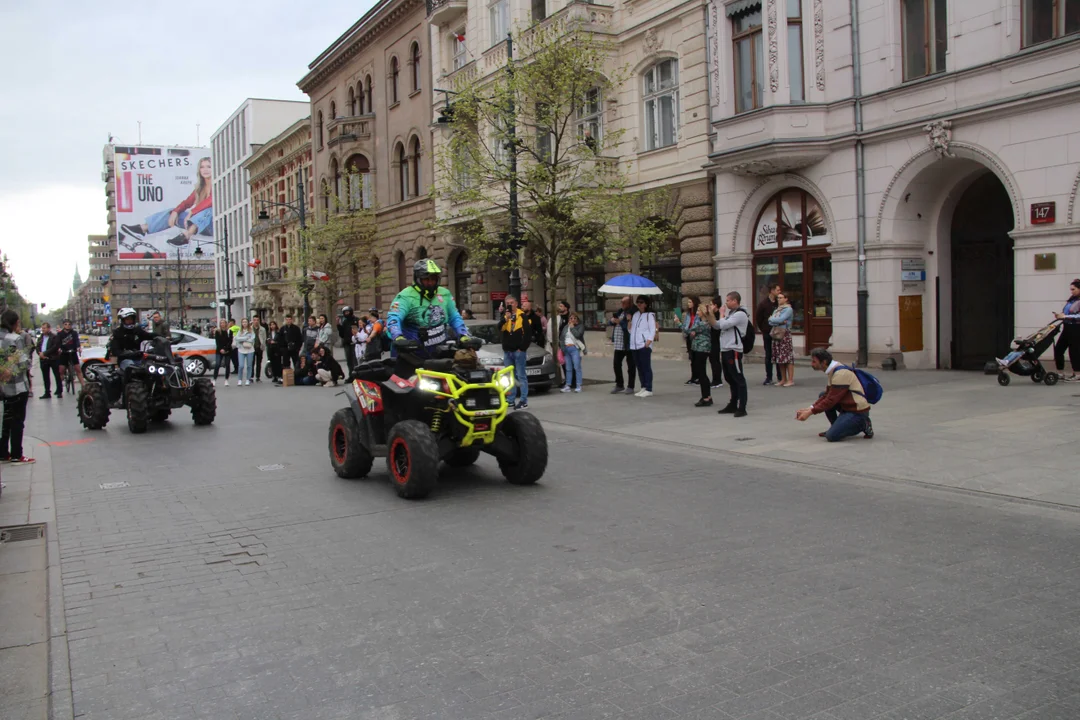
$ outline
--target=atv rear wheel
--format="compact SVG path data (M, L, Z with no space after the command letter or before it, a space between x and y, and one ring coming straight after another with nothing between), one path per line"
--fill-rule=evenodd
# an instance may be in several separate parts
M473 465L478 459L481 452L478 448L467 447L454 450L445 460L446 464L452 467L459 468L467 467Z
M388 443L387 466L398 495L404 498L415 499L423 498L431 492L437 482L439 459L438 445L434 436L426 425L416 420L405 420L394 425L389 434Z
M148 395L146 387L140 382L134 381L128 383L125 389L125 403L129 430L134 434L140 434L146 432L149 422Z
M543 476L548 460L548 449L545 431L537 418L528 412L517 411L507 417L499 427L499 431L507 436L516 448L515 460L499 459L499 467L507 481L512 484L523 485L534 484Z
M80 420L84 428L92 430L102 429L107 425L110 414L110 407L106 391L99 382L86 381L78 394L77 401Z
M335 412L331 420L329 431L329 453L332 467L339 477L349 479L366 477L372 469L374 458L362 442L361 430L351 408L342 408Z
M198 426L205 426L213 423L216 416L216 391L213 382L207 378L200 378L193 381L189 403L194 424Z

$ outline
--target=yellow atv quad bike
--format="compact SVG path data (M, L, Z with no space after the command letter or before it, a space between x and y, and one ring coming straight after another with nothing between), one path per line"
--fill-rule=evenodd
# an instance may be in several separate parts
M544 474L549 456L545 432L535 416L521 410L508 415L507 392L514 388L513 366L492 370L477 366L475 352L484 342L471 337L463 342L454 341L436 347L436 359L421 360L411 352L416 346L397 349L417 369L415 376L406 379L394 374L395 360L375 360L358 364L344 393L350 405L335 412L329 426L329 454L333 469L342 478L361 478L369 475L376 457L386 457L388 471L399 497L418 499L430 494L437 482L440 460L455 468L474 464L482 451L495 457L506 480L517 485L535 484Z

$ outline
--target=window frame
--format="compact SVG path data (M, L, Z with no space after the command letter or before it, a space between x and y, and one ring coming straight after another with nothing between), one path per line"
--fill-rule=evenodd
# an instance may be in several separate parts
M391 106L398 104L400 100L399 95L399 88L398 84L400 73L400 64L396 56L392 56L390 64L391 96Z
M356 98L355 89L350 86L349 89L348 94L349 112L350 116L355 116L357 108L356 105Z
M412 78L412 93L419 92L422 88L422 77L421 52L419 42L413 41L410 47L410 62L412 66L411 70Z
M489 21L489 28L492 35L491 45L493 46L504 40L510 29L509 0L493 0L488 3ZM496 9L500 9L496 18ZM501 21L498 27L497 26L497 21Z
M1071 4L1080 5L1080 0L1052 0L1052 30L1049 38L1029 42L1026 23L1032 13L1030 7L1033 0L1021 0L1020 5L1021 35L1021 48L1024 49L1036 46L1066 37L1080 33L1080 27L1070 32L1065 31L1066 13Z
M324 117L322 111L320 110L317 116L317 145L320 150L324 148Z
M420 178L420 157L422 149L419 137L414 135L410 140L406 152L410 162L409 175L410 190L409 198L419 197Z
M802 15L802 1L798 0L799 15L795 17L789 16L786 19L789 30L793 26L798 27L799 43L799 51L798 56L799 71L798 86L802 97L797 101L790 95L790 89L795 87L795 82L791 74L791 63L792 51L790 33L787 39L787 47L789 56L788 63L789 85L789 103L794 104L804 104L806 100L805 53L805 38L803 34L804 26Z
M643 128L648 129L651 114L653 133L646 133L646 152L677 146L679 142L680 91L679 63L677 58L668 57L657 60L641 73ZM672 142L668 144L661 144L660 101L665 96L672 96ZM659 67L666 63L671 63L673 71L673 86L661 89L659 79ZM650 93L647 85L649 75L654 75L654 90ZM653 108L650 112L650 102Z
M370 74L365 75L365 92L367 104L368 114L374 115L372 78Z
M398 177L397 187L399 198L399 202L403 202L409 199L409 160L407 151L404 144L399 141L395 147L395 160L397 165Z
M603 146L603 92L601 87L595 86L587 90L585 104L577 109L575 113L575 128L578 141L591 149L594 154L599 154ZM590 128L595 125L596 132L592 137L593 143L591 147L584 139L584 131ZM589 99L595 92L595 100ZM589 109L591 112L582 112ZM595 104L595 109L591 108Z
M758 82L756 59L759 51L764 58L764 17L761 24L742 31L736 31L735 24L737 18L730 17L732 33L731 37L734 98L734 109L736 114L748 112L759 109L764 106L764 81ZM741 95L739 81L739 54L737 50L738 43L749 39L751 48L751 59L750 78L753 98L751 107L740 109L739 104ZM761 97L758 96L758 88L761 88ZM763 13L762 7L758 7L758 12Z
M455 71L463 67L468 63L467 56L467 52L465 40L458 40L458 37L465 37L465 29L461 27L460 32L456 31L451 33L451 67Z
M942 68L935 67L938 63L935 44L937 15L936 11L938 2L944 3L947 11L947 0L900 0L899 4L901 36L900 40L901 60L901 69L903 81L907 82L944 73L946 69L947 57L942 57ZM906 19L906 6L911 2L922 3L924 16L923 27L923 60L927 72L919 75L913 75L909 70L909 57L907 53L907 39L908 27ZM946 48L945 52L946 56L948 52L948 32L946 23L945 36ZM1060 0L1052 0L1056 3Z

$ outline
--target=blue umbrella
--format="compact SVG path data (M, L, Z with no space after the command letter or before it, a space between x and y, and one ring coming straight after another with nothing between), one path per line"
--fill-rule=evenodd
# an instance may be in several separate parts
M633 295L660 295L664 292L652 281L642 276L634 274L624 274L612 278L599 288L599 292L610 294Z

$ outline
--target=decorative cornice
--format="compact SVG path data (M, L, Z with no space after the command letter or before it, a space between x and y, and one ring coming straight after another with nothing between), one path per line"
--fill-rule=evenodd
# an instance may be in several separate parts
M264 169L255 174L249 174L249 183L253 184L265 178L269 175L277 172L280 168L293 162L305 154L310 155L311 149L311 142L309 139L300 147L286 155L273 161Z
M426 8L424 0L401 0L398 4L386 9L376 9L376 15L369 20L363 19L346 34L350 39L336 43L328 49L329 55L323 54L310 66L310 71L297 84L302 93L309 94L351 60L374 43L378 36L415 11L419 14L418 21L426 24ZM379 11L385 14L379 16Z
M777 92L779 88L778 50L777 31L777 0L765 0L767 7L768 41L768 56L770 88L773 93Z
M1080 187L1080 174L1079 172L1074 180L1070 194L1067 216L1067 223L1072 225L1074 221L1074 211L1078 190Z
M824 33L823 0L814 0L813 7L813 20L814 36L815 58L815 70L816 86L819 91L825 91L825 48Z

